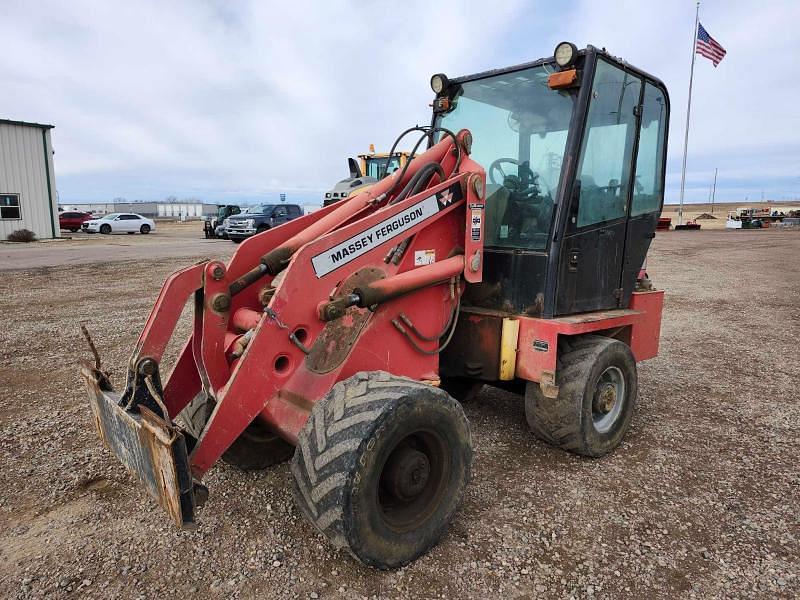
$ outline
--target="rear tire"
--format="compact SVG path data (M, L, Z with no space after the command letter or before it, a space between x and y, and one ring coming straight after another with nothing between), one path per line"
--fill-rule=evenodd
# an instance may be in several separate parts
M382 569L395 568L409 563L432 548L444 534L461 501L470 475L472 448L469 424L458 402L438 388L382 372L363 372L335 385L325 398L317 402L299 437L292 464L295 502L308 521L337 547L345 549L362 563Z
M550 444L580 455L600 457L614 450L621 442L628 430L633 413L638 384L635 360L628 345L616 340L601 336L587 335L571 339L566 337L559 345L559 362L556 375L559 391L556 399L544 397L537 382L528 382L525 395L526 418L533 433Z
M151 228L148 224L143 224L140 228L140 233L144 235L149 234L151 230Z
M99 230L101 234L110 234L112 231L111 225L105 224L100 227L100 230Z
M262 470L274 465L287 461L294 451L294 447L270 431L259 421L255 419L222 455L222 460L226 463L246 471L255 470ZM206 398L205 393L200 393L181 412L178 419L187 433L197 440L201 434L214 409L214 403Z

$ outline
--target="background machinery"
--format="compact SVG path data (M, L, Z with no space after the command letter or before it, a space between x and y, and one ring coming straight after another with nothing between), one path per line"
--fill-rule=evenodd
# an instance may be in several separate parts
M225 219L233 215L237 215L241 212L241 208L236 205L218 205L216 215L212 217L206 217L204 220L204 235L206 239L210 239L218 237L226 238L222 225Z
M619 445L630 423L638 386L636 364L657 354L663 295L639 275L662 207L669 101L662 82L599 49L561 43L552 58L451 80L440 74L430 80L435 96L431 126L411 128L403 134L420 135L411 161L364 192L245 240L227 264L212 259L181 269L167 279L129 361L124 388L115 392L98 356L82 368L100 436L181 527L194 525L196 508L209 494L201 480L219 458L246 468L263 467L290 458L296 505L315 529L368 565L386 569L406 564L432 547L442 537L464 494L473 463L470 427L459 402L484 383L522 392L531 431L552 445L586 456L600 457ZM170 371L162 363L165 349L187 299L195 308L192 332Z
M358 155L358 161L352 158L348 158L348 164L350 171L349 177L340 181L329 191L325 193L323 204L325 206L367 190L373 184L398 169L402 169L410 159L409 152L393 152L390 159L390 153L374 153L374 146L370 144L370 153Z

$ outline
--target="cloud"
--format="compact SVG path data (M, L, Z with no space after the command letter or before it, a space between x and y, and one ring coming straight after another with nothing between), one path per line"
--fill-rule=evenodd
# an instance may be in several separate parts
M0 34L15 53L0 56L0 72L11 91L7 117L54 122L57 177L62 198L78 200L87 195L149 197L189 193L209 197L238 196L252 198L284 191L316 198L345 174L345 157L366 151L370 142L387 149L401 129L430 119L429 75L439 70L465 71L481 56L485 45L500 47L498 36L520 7L514 3L490 7L474 1L457 10L443 4L319 3L155 3L157 2L14 4L0 27Z
M249 201L273 197L282 191L301 201L312 201L346 173L345 158L367 150L370 142L385 150L403 128L430 120L428 76L439 70L456 76L544 57L563 38L602 46L661 77L670 89L673 109L670 136L668 200L676 200L676 172L679 180L694 3L581 1L566 8L546 2L387 3L341 2L214 2L17 2L5 3L0 31L6 51L0 55L0 76L4 82L3 117L53 123L58 189L64 200L104 200L117 196L155 200L170 195ZM800 91L795 64L800 48L794 25L800 18L800 4L783 1L755 10L751 3L707 2L700 16L708 31L728 49L728 55L716 70L707 60L697 57L687 180L688 198L703 199L715 167L720 167L719 192L754 196L762 189L800 195L800 146L796 134L800 113L794 101Z
M700 20L711 35L727 49L727 55L716 69L709 60L697 55L694 74L687 170L687 200L705 202L715 167L719 168L718 197L729 195L731 201L759 196L763 188L767 198L800 197L800 141L796 133L800 123L800 105L795 101L800 93L800 82L792 74L797 72L797 57L800 53L800 38L793 24L800 20L800 3L781 0L767 3L708 1L701 5ZM579 42L605 46L612 52L661 78L669 88L672 110L669 136L667 202L677 202L684 140L695 6L694 2L612 2L582 2L576 8L575 37Z

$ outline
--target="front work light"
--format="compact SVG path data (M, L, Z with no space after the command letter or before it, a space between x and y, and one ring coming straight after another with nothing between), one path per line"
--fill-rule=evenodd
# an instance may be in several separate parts
M442 93L446 89L448 85L448 81L447 77L443 74L439 73L432 76L430 81L431 85L431 89L438 95Z
M570 66L576 61L578 49L573 43L567 42L561 42L556 47L554 53L555 62L562 69Z

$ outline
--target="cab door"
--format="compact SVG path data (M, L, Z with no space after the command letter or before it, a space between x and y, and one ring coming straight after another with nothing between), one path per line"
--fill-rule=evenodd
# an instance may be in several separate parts
M623 268L628 215L631 192L633 154L638 135L639 107L643 82L637 75L613 65L598 57L592 87L585 129L570 194L565 235L560 248L556 289L555 314L560 315L614 308L621 304L623 293L620 284Z
M645 82L637 148L635 170L630 212L627 227L622 285L623 291L622 306L628 306L638 273L642 267L651 243L663 205L666 143L669 115L668 99L664 91L650 82Z

